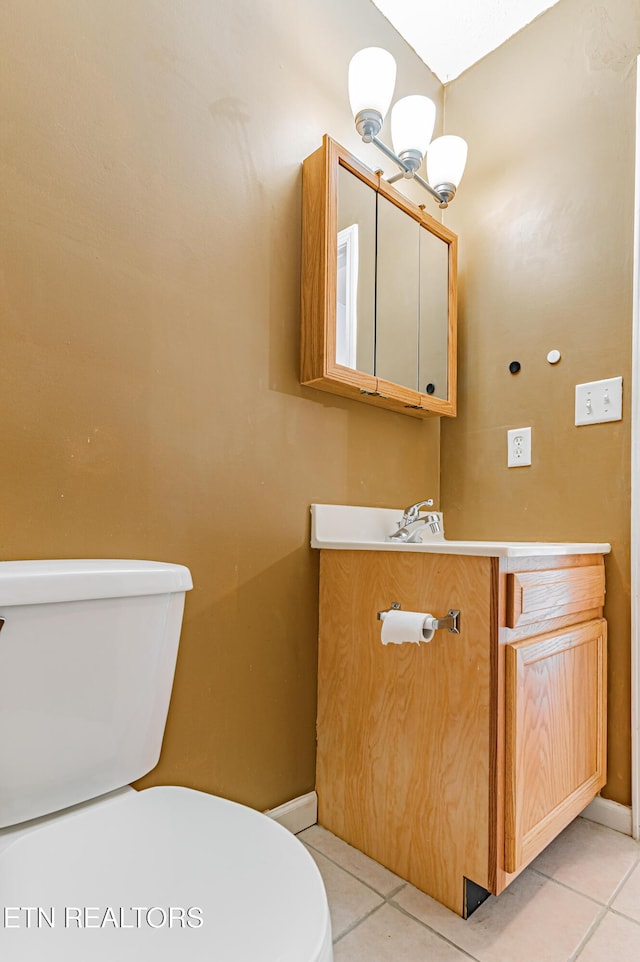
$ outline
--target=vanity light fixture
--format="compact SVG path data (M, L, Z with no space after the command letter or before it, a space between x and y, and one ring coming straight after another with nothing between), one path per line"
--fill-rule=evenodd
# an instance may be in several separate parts
M463 174L467 155L467 144L460 136L446 135L431 141L435 120L436 107L432 100L422 95L407 96L396 102L391 113L391 130L393 150L377 138L392 100L396 76L396 64L392 55L382 48L368 47L355 54L349 65L349 98L357 129L364 143L372 143L399 167L400 172L388 179L391 184L403 178L414 179L436 199L441 208L446 208L454 196ZM423 161L426 153L427 181L417 173Z

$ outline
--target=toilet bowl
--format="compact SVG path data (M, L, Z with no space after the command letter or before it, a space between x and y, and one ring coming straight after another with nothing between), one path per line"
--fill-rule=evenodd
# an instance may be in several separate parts
M159 787L130 793L102 803L90 804L42 827L35 825L0 853L0 906L4 906L4 924L0 931L0 958L17 962L112 962L116 960L231 962L332 962L330 921L322 881L311 857L298 839L273 820L242 805L197 791L176 787Z
M16 962L169 962L332 962L331 927L325 890L316 865L304 846L276 821L245 806L205 793L172 785L137 791L123 785L155 765L165 723L185 592L191 585L187 568L144 562L1 562L0 567L0 609L3 670L0 674L0 827L0 958Z

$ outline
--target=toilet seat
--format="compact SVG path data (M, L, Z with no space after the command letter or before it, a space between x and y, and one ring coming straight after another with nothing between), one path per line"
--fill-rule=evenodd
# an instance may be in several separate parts
M278 823L245 806L186 788L163 787L129 793L94 807L88 805L60 822L34 828L0 853L0 905L5 906L4 926L0 919L0 957L17 962L33 962L45 958L50 962L130 962L169 962L332 962L331 929L325 890L316 865L302 844Z

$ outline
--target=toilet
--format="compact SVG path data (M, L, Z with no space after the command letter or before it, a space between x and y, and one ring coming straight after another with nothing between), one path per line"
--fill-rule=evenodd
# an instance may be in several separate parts
M298 839L269 817L229 800L175 785L134 791L129 784L153 768L158 761L169 704L186 592L193 587L189 570L184 566L143 561L86 560L0 562L0 829L0 958L12 962L169 962L333 962L329 910L322 880L313 859Z

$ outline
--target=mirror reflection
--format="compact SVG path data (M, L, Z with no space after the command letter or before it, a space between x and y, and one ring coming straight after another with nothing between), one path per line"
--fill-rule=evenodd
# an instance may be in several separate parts
M338 253L336 329L336 363L373 375L374 361L376 245L376 192L340 164L338 171Z

